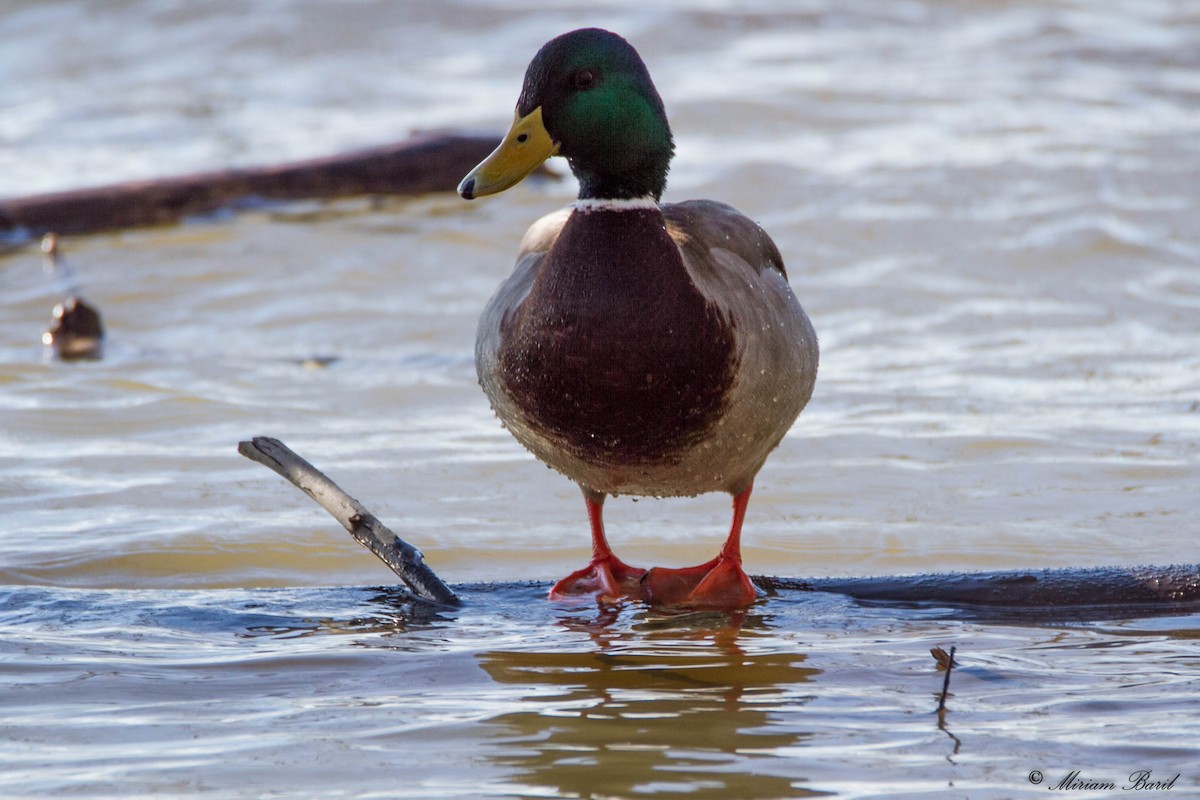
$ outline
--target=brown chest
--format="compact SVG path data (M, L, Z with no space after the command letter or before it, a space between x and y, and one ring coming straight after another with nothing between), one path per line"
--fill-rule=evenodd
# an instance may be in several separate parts
M705 435L721 418L737 368L731 323L692 286L678 250L666 233L656 212L575 213L543 260L528 298L502 320L498 355L499 381L531 429L573 455L595 463L624 464L667 461Z

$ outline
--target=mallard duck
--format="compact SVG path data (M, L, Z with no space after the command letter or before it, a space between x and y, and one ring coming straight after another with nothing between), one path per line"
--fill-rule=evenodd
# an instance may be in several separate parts
M550 597L594 596L606 601L629 597L665 607L734 608L753 603L758 592L741 567L740 532L756 474L810 399L817 373L819 345L811 323L790 288L779 249L757 224L726 204L705 200L659 204L675 145L662 102L638 53L625 39L602 29L581 29L559 36L542 47L527 69L511 128L497 149L462 180L458 192L468 200L510 189L551 156L565 156L580 185L577 203L537 220L523 237L514 270L484 310L477 332L476 363L480 383L498 417L523 446L581 487L590 520L593 554L589 565L555 583ZM606 496L691 496L719 490L733 496L732 527L717 557L684 569L636 568L617 559L609 545L602 520Z

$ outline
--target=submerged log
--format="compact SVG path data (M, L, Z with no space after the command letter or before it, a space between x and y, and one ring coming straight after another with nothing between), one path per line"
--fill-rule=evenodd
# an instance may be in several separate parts
M964 610L1004 610L1014 616L1034 616L1048 612L1060 613L1068 609L1113 610L1122 614L1157 613L1200 610L1200 564L1177 564L1164 566L1107 567L976 573L946 573L854 578L792 579L756 575L753 580L767 592L816 591L847 595L863 602L894 603L922 606L942 605Z
M1021 618L1108 617L1176 613L1200 610L1200 564L1101 568L849 578L801 579L754 575L752 579L769 596L792 592L822 592L845 595L863 602L894 603L925 607L945 606L968 614ZM421 552L394 534L328 478L274 438L260 437L239 444L240 453L273 469L310 495L340 521L352 535L394 571L416 596L445 605L458 605L460 599L424 562Z
M401 142L343 154L267 167L222 170L168 178L127 182L106 186L0 200L0 232L20 233L31 238L53 231L64 235L177 222L184 217L211 213L252 197L268 200L324 199L365 195L410 195L453 190L462 176L489 154L499 141L495 136L443 132L420 134Z

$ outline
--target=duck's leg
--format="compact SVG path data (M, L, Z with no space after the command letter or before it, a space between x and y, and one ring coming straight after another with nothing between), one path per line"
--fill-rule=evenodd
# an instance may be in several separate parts
M742 525L752 489L752 484L733 497L733 515L730 532L718 556L712 560L696 566L678 569L654 568L646 572L642 582L642 598L653 605L698 608L739 608L750 604L757 598L757 590L741 567L740 538Z
M599 599L609 601L629 597L638 597L640 582L646 570L629 566L618 559L613 553L606 539L603 523L603 505L606 495L581 487L587 508L591 530L593 554L589 565L558 581L551 589L549 595L551 599L580 596L595 596Z

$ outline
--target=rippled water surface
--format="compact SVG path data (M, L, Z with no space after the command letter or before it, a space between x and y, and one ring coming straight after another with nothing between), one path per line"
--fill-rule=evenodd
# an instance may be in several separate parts
M430 615L383 589L394 577L298 492L234 452L239 438L276 435L328 472L457 582L550 580L587 559L586 519L575 487L536 463L499 427L474 381L473 326L531 220L573 198L571 180L532 182L495 199L468 204L449 192L412 199L287 205L63 242L86 297L102 310L110 337L103 361L67 365L44 358L39 339L58 296L33 243L11 238L0 257L0 796L561 797L1039 796L1072 771L1101 783L1147 768L1184 796L1200 787L1197 618L972 620L952 610L869 607L823 594L773 597L738 618L555 607L532 585L474 586L462 611ZM507 124L526 62L547 38L582 24L614 28L639 47L665 100L679 142L666 200L707 196L737 205L772 233L822 341L822 370L813 401L757 480L744 547L751 572L806 576L1195 562L1200 465L1200 11L1177 2L857 3L482 3L80 3L15 0L0 10L0 197L332 153L446 126L498 132ZM610 532L619 553L636 563L685 564L708 558L725 533L728 498L608 503ZM935 711L942 680L928 648L954 645L960 652L943 725Z

